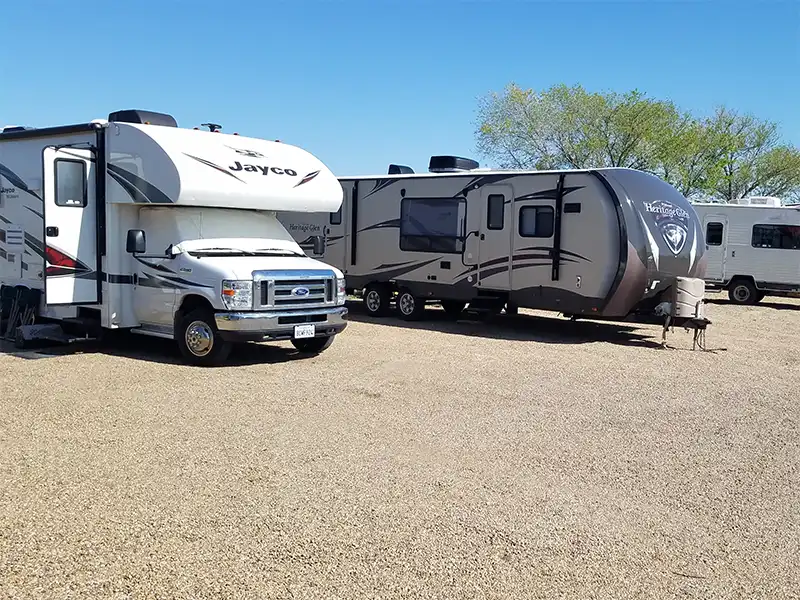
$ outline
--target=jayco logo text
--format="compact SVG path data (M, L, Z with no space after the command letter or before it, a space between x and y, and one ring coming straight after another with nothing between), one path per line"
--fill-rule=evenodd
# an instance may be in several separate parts
M292 169L285 169L276 167L248 164L243 164L236 160L234 164L228 167L231 171L261 172L265 177L271 173L278 175L288 175L293 177L297 176L297 172Z

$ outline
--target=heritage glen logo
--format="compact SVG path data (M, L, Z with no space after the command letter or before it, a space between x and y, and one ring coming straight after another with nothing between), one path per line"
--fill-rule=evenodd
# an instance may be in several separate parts
M645 210L652 215L656 225L669 250L676 256L680 254L684 247L689 236L689 223L690 215L688 211L667 201L658 200L644 203Z
M689 213L684 209L662 201L658 201L654 202L645 202L644 205L647 212L663 215L669 217L681 219L681 220L689 218Z
M297 177L297 173L294 169L289 169L259 165L247 164L243 164L236 160L233 165L229 166L228 169L234 172L238 172L242 171L247 172L260 172L262 175L267 176L271 173L278 175L287 175L293 177Z

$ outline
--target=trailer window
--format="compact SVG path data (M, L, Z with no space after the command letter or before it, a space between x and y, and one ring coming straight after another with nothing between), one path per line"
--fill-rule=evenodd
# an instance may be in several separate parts
M449 253L462 253L464 249L466 204L464 198L414 198L404 198L401 203L400 236L400 250L407 251Z
M753 226L751 243L753 247L762 248L791 249L800 249L800 226L784 225L763 225L759 224Z
M723 224L718 222L711 222L707 224L706 235L706 244L717 246L722 244L723 236Z
M487 219L487 229L492 230L502 230L504 226L505 200L504 195L500 194L492 194L488 196Z
M57 159L55 162L55 204L59 206L72 207L86 207L87 201L86 162L66 159Z
M553 207L545 206L530 207L524 207L520 210L519 225L519 234L523 237L537 237L548 238L553 236L554 228L554 211Z
M334 213L330 213L330 217L329 221L331 225L340 225L342 222L342 206Z

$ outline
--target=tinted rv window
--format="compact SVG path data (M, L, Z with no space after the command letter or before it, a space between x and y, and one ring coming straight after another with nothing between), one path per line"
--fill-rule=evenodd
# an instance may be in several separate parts
M86 162L80 161L57 159L55 162L55 204L59 206L80 207L85 207L87 203Z
M342 208L341 205L338 211L334 213L330 213L330 224L334 225L338 225L342 223Z
M707 224L706 235L706 245L721 245L723 237L723 224L716 222L711 222Z
M407 251L457 253L463 252L464 245L466 204L464 199L443 198L429 199L418 199L404 198L401 203L400 238L400 250Z
M504 206L505 202L504 195L500 194L492 194L488 196L487 219L487 228L490 230L501 230L504 226Z
M534 207L524 207L520 210L519 227L519 234L523 237L540 237L547 238L552 236L554 231L554 208L547 206L538 206Z
M752 233L752 246L759 248L794 249L800 249L800 226L782 225L754 225Z

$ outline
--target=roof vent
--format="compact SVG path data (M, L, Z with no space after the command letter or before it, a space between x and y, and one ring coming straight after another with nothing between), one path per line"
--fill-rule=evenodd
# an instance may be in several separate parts
M779 197L767 196L752 196L744 198L735 199L730 202L733 203L742 205L761 206L765 206L778 207L782 206L782 202Z
M454 156L432 156L429 163L429 172L451 172L470 171L479 167L479 163L471 159Z
M18 131L22 131L34 129L33 127L21 126L4 126L0 131L0 132L5 133L13 132Z
M403 165L390 164L388 170L388 174L394 174L392 175L401 174L414 174L413 168Z
M173 127L177 127L177 121L170 115L163 113L132 109L130 110L122 110L110 113L108 119L109 122L117 122L145 124Z

